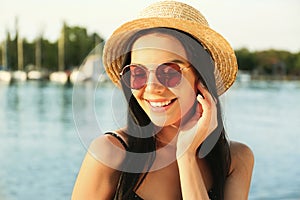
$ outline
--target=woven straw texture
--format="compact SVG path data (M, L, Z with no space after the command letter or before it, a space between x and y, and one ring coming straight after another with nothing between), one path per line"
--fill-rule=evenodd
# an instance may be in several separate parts
M172 1L161 1L163 2L158 2L151 5L142 11L138 18L124 24L116 30L107 41L104 47L103 56L103 61L108 75L115 84L119 86L120 75L119 74L124 60L124 56L128 51L128 47L127 43L129 38L133 36L137 31L144 29L158 27L165 27L178 29L188 33L195 37L210 53L215 63L215 68L214 72L216 80L216 84L218 95L222 94L232 85L235 80L238 68L236 58L234 51L228 42L221 35L210 28L207 21L199 11L188 5L180 2Z

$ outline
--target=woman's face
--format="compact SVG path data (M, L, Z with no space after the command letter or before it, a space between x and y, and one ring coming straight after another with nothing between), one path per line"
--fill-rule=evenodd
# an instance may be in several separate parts
M185 49L182 45L176 38L166 34L158 33L152 33L141 37L134 42L131 55L131 63L144 65L150 72L146 83L141 89L132 89L132 93L140 105L155 125L162 127L174 124L179 125L183 117L189 117L189 113L195 102L196 98L196 78L188 61ZM156 69L161 63L174 62L178 64L182 68L186 68L182 70L182 76L180 84L174 87L169 88L161 84L157 79L155 72Z

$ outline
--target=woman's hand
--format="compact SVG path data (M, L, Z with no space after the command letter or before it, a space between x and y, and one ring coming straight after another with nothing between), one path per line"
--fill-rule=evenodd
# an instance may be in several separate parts
M207 137L218 125L216 101L204 86L199 81L197 88L203 96L199 94L197 97L197 104L195 113L192 118L179 127L178 133L176 154L177 158L186 153L191 153L195 155L198 148Z

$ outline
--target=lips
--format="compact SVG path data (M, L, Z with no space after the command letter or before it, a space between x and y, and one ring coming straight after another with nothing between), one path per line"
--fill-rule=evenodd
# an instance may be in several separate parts
M171 100L168 101L160 102L158 102L148 101L151 106L156 107L161 107L169 105L171 102Z
M170 107L172 103L177 99L175 98L176 99L166 100L146 100L149 104L151 106L152 110L157 111L163 111Z

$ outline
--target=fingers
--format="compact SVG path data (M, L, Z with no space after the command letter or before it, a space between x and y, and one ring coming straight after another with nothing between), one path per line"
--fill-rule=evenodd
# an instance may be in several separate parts
M197 88L200 92L201 93L197 95L197 98L198 102L203 103L208 103L210 107L212 105L214 105L211 103L217 104L217 102L216 98L211 95L210 93L202 83L200 80L197 85ZM207 101L204 101L205 100Z
M217 108L216 104L217 100L215 99L201 82L199 82L197 86L198 89L203 96L199 95L197 96L197 100L202 107L202 117L201 115L202 121L202 125L206 126L209 128L209 132L211 132L211 130L215 129L218 123L217 122Z

